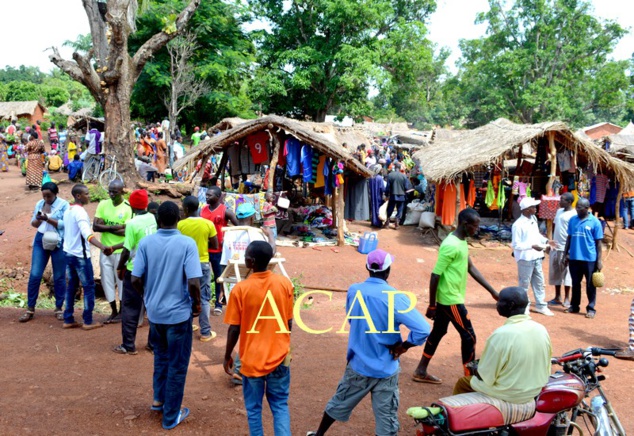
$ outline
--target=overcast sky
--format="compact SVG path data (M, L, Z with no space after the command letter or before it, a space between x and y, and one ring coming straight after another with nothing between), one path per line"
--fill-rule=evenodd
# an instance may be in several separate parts
M54 67L47 58L51 51L46 51L47 47L57 46L65 58L70 58L71 50L61 46L65 40L75 40L79 34L89 33L88 22L80 0L23 0L19 1L3 0L2 10L1 14L3 18L0 28L0 40L4 41L0 62L0 68L10 65L16 67L20 65L36 66L45 71L49 71ZM476 13L488 9L488 2L484 0L438 0L438 9L431 17L429 27L429 38L441 47L448 47L453 51L448 63L452 69L455 62L459 57L458 40L463 39L472 39L483 35L487 29L485 25L475 26L474 22ZM602 18L617 20L624 27L634 29L634 0L592 0L596 15ZM620 41L613 55L615 59L629 59L634 51L634 34L630 33Z

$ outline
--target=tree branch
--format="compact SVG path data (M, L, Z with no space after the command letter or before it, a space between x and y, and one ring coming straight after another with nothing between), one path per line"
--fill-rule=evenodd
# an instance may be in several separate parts
M52 47L53 54L49 55L49 60L67 74L73 79L83 84L88 89L95 100L103 104L101 89L98 76L94 70L90 65L89 60L91 55L90 51L85 57L77 53L72 54L76 62L66 60L61 57L57 48ZM87 65L89 69L85 69Z
M169 34L162 31L154 35L140 47L133 57L132 61L132 65L135 70L135 80L140 75L146 63L153 55L181 32L182 32L200 4L201 0L190 0L190 2L186 8L180 13L175 22L176 28L176 32Z

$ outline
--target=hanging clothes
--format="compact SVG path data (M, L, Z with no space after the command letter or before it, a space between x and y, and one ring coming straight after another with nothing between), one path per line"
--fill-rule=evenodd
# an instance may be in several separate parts
M308 182L315 184L318 176L318 167L320 160L320 156L319 152L315 149L313 149L312 152L311 170L312 170L311 174L311 178Z
M485 203L487 207L491 210L493 210L492 207L494 204L496 200L495 192L494 191L493 184L491 180L489 180L487 186L487 192L485 198Z
M268 153L268 149L269 135L267 131L262 131L248 136L246 140L252 158L253 164L263 164L268 163L269 158Z
M371 225L375 227L381 227L383 223L382 222L379 217L379 209L383 203L383 196L385 189L385 185L383 177L380 175L376 175L371 178L369 183L370 195L370 213Z
M313 151L311 146L307 144L304 144L301 149L301 157L302 175L302 179L304 183L309 183L312 179L312 169Z
M240 166L241 174L254 174L256 171L256 167L249 149L249 146L246 142L240 146Z
M287 176L292 177L300 175L301 150L302 145L297 138L292 137L287 139L284 146L284 153L283 153L286 159Z
M452 183L448 184L443 183L436 189L436 214L440 215L442 225L453 225L457 213L465 208L464 184L460 183L460 200L459 211L456 210L456 202L457 190L456 185Z
M608 177L603 174L598 174L595 176L596 192L596 202L600 203L604 203L607 190L608 186Z
M466 201L468 205L469 206L473 208L475 204L476 199L475 180L471 179L469 183L469 188L467 197L467 201Z
M316 178L314 188L319 188L324 187L325 183L325 175L324 168L326 160L326 155L322 155L318 157L318 162L316 174Z
M324 190L325 195L333 195L334 181L334 175L332 171L332 158L327 158L325 159L323 172L325 184L325 192Z
M240 155L240 147L237 143L229 146L227 150L229 157L231 173L231 176L238 176L241 174Z
M348 178L345 191L344 219L366 221L370 219L370 208L369 181L364 178Z

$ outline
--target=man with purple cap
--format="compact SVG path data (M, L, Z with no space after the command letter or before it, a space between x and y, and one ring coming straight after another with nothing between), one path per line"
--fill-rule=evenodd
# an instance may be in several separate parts
M430 327L422 315L415 308L416 301L414 294L398 291L387 283L394 257L383 250L374 250L368 254L366 265L369 277L365 282L353 284L347 291L346 312L350 327L346 369L334 395L326 406L319 428L316 432L308 432L308 435L323 435L335 421L348 421L353 410L366 395L371 394L372 405L375 416L375 435L396 435L399 429L398 416L399 395L398 376L400 369L399 356L410 348L424 343L430 332ZM403 342L399 329L401 323L411 330L406 340Z
M526 196L520 203L521 215L512 226L512 242L513 254L518 266L518 286L522 288L528 293L529 284L532 288L535 300L534 312L547 316L554 316L553 312L549 309L545 300L545 289L542 265L544 258L544 252L549 245L549 240L541 235L535 214L540 201ZM531 300L526 309L528 315Z

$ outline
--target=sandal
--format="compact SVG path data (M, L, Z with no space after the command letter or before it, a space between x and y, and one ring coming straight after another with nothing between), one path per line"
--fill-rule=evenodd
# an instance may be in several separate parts
M596 312L592 311L588 312L585 316L587 318L591 319L595 318Z
M579 309L574 309L571 307L569 307L564 310L564 313L570 313L575 314L579 313Z
M54 314L57 320L63 321L64 319L64 311L60 308L61 309L56 309L54 312Z
M438 384L442 384L442 380L434 376L429 374L425 374L424 376L421 376L415 373L412 377L412 381L420 383Z
M33 319L34 315L34 310L30 309L29 309L19 318L19 322L24 323L25 323Z

